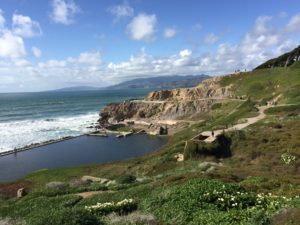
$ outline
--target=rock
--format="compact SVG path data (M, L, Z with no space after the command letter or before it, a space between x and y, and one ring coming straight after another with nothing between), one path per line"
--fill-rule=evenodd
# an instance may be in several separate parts
M108 183L109 181L109 179L96 177L90 176L84 176L80 179L83 181L88 182L98 182L102 184Z
M25 196L27 193L25 188L21 188L17 190L17 198L21 198Z
M214 162L202 162L198 164L199 169L204 172L209 172L213 171L216 167L218 167L222 165Z
M184 160L184 155L180 153L176 153L178 154L175 154L175 159L179 162L185 161Z

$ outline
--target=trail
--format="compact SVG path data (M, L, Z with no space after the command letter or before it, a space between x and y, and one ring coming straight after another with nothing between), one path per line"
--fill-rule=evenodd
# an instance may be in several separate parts
M228 100L235 101L247 101L242 99L226 98L197 98L199 99L187 100L176 100L176 102L183 102L200 101L215 100L224 101ZM170 102L174 102L174 100L169 101L157 100L131 100L130 102L142 103L157 104L162 104Z
M258 113L259 113L256 117L246 118L244 118L248 121L244 123L237 124L231 127L226 129L214 130L214 135L212 135L212 131L205 131L192 138L191 140L196 141L200 141L198 136L202 136L207 137L206 139L202 140L201 141L203 141L207 143L210 143L216 140L216 137L224 132L232 131L237 130L241 130L265 118L266 117L265 110L275 106L274 104L269 104L265 106L256 107L258 108ZM281 96L282 95L278 95L277 97L272 100L273 103L278 101L278 100ZM286 105L276 105L277 106L275 107L284 106Z
M99 194L108 193L114 193L114 191L89 191L91 192L86 192L76 193L76 195L81 196L83 198L88 198L95 195Z

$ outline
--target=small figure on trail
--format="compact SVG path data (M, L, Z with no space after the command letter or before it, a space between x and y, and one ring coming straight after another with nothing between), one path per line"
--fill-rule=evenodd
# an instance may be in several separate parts
M214 137L214 131L212 131L211 135L212 133L212 137Z

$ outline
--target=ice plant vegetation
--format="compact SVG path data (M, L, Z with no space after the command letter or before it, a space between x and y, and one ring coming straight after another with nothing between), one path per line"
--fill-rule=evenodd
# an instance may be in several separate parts
M296 156L293 155L289 153L285 153L281 155L281 158L283 162L287 165L289 165L295 162L296 160Z
M114 202L98 203L94 205L89 206L85 206L85 209L94 214L103 215L105 215L114 212L120 214L125 214L130 212L136 209L137 207L137 205L133 199L125 199L116 203Z

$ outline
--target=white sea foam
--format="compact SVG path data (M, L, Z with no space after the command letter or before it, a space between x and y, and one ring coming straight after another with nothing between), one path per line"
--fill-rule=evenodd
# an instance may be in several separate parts
M0 123L0 152L3 152L26 146L34 143L38 143L54 139L57 139L69 136L75 136L83 134L93 130L87 127L97 122L98 117L98 113L90 113L88 114L69 117L60 117L48 119L29 120L17 121L8 122Z

